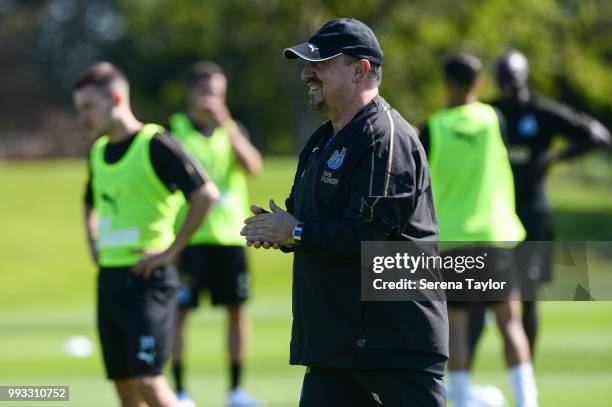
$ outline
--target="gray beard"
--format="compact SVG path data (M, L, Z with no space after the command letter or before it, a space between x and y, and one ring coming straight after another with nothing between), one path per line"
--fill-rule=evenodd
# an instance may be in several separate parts
M328 109L324 100L316 100L312 97L310 97L309 100L309 106L314 110L321 112L324 112Z

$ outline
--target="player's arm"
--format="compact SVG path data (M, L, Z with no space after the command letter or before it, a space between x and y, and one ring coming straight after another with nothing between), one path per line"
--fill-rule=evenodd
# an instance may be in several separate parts
M544 171L554 163L570 159L582 155L591 150L599 146L609 145L611 137L607 128L593 117L575 111L566 106L551 104L547 118L550 122L554 132L566 138L569 142L567 146L559 150L551 150L545 157L544 161L541 166Z
M89 171L84 200L84 214L85 218L84 220L89 251L92 261L97 265L99 259L96 244L97 233L96 230L97 221L93 201L93 194L91 182L91 171Z
M94 209L91 204L85 203L85 222L89 253L92 260L97 265L99 259L96 244L96 218Z
M193 234L199 227L212 206L218 199L220 194L215 184L209 179L204 170L181 146L170 134L155 135L151 142L150 155L154 170L164 185L172 192L180 190L189 202L186 217L173 242L165 251L147 256L140 261L133 269L135 273L148 276L152 270L163 265L173 262L180 253L188 244Z
M250 143L246 129L229 118L224 126L227 130L229 138L237 158L242 167L250 174L255 175L261 171L262 167L262 158L260 152Z
M188 244L193 234L199 227L212 206L219 198L219 190L213 182L207 181L202 185L193 190L188 197L188 210L183 224L177 233L174 241L171 246L167 249L171 258L175 259Z
M225 128L227 132L238 161L247 172L254 175L260 173L262 166L262 158L259 151L250 143L247 130L238 124L232 119L231 114L224 100L212 97L207 102L208 108L214 119L221 127Z
M571 130L562 130L562 134L566 134L570 142L567 147L559 151L554 152L551 158L553 162L567 160L581 155L597 147L610 144L610 132L598 121L589 117L585 117L584 122L577 130L572 126Z

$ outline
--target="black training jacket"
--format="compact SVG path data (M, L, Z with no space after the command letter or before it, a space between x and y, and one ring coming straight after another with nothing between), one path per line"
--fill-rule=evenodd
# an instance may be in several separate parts
M501 99L491 103L502 112L505 118L507 133L507 146L514 176L517 213L530 234L534 215L539 215L552 213L545 192L545 173L542 166L546 161L547 155L550 151L554 136L561 136L574 145L582 146L585 150L592 146L609 143L610 135L607 129L595 119L587 115L575 111L566 106L545 98L532 95L526 103L513 103Z
M332 138L331 122L325 123L313 134L301 153L291 193L286 202L287 210L304 223L301 244L294 249L293 280L293 321L290 360L291 364L348 368L405 368L442 374L448 353L448 326L445 302L360 302L360 241L403 240L437 240L438 234L428 168L424 151L412 128L382 97L378 96L356 114L352 121Z

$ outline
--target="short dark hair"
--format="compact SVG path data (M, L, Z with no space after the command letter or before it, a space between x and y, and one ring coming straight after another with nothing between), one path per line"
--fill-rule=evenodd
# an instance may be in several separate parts
M378 85L382 82L382 69L381 65L375 64L370 61L370 69L367 75L369 81ZM342 54L345 59L345 64L349 65L360 60L361 59L347 54Z
M482 65L479 59L473 55L469 54L458 54L448 57L444 65L444 71L445 79L450 82L465 86L473 86L482 71Z
M210 79L213 75L218 74L225 76L224 72L220 65L214 62L210 61L202 61L195 63L192 67L189 79L189 84L193 85L204 79Z
M87 68L80 73L73 84L73 90L76 91L88 85L93 85L99 87L109 87L114 82L123 82L128 86L128 81L126 75L121 70L111 63L105 61L103 62L99 62Z
M378 84L380 84L382 80L382 69L381 65L373 64L375 63L370 63L371 67L369 73L368 71L368 76L369 80Z

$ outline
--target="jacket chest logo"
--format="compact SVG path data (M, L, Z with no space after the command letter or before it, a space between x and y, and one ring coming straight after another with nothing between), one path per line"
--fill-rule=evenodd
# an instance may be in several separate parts
M529 114L524 116L519 120L518 125L518 130L519 134L523 137L528 138L536 136L539 131L539 124L537 120L533 114Z
M339 178L334 178L333 176L334 174L328 171L323 171L323 173L320 182L326 184L332 185L334 186L338 185L339 181Z
M327 165L329 168L334 170L340 168L348 151L347 147L343 147L341 151L335 150L331 157L327 160Z

